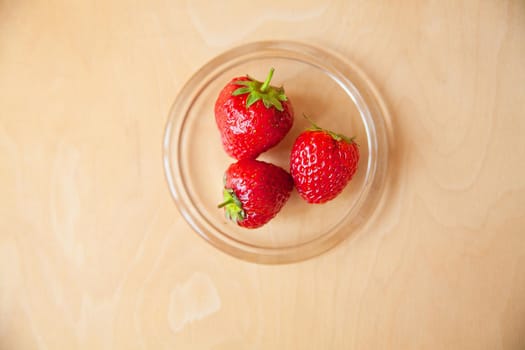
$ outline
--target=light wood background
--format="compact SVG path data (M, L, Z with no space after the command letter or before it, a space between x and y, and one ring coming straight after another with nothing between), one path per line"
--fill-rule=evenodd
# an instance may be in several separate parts
M525 1L232 1L228 6L219 1L50 1L0 0L0 349L525 349ZM367 233L351 238L327 254L302 263L280 266L262 266L239 261L215 250L190 230L172 203L163 175L161 142L169 105L187 78L214 55L242 43L266 39L288 39L309 42L338 51L361 66L376 83L390 108L394 139L388 204Z

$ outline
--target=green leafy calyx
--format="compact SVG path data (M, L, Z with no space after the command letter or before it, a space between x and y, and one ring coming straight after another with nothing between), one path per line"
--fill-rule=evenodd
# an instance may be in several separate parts
M246 218L246 214L242 207L242 205L240 201L232 189L225 188L223 191L223 202L217 206L220 208L225 208L225 214L226 218L236 223L245 219Z
M314 131L322 131L328 133L334 140L339 141L344 141L348 143L355 143L355 137L347 137L346 135L340 134L334 132L320 127L309 117L305 114L303 114L304 118L308 120L311 124L311 127L307 130Z
M243 86L234 91L231 95L236 96L245 94L249 94L246 100L246 108L248 108L257 101L261 100L266 108L274 107L279 111L283 111L283 106L281 102L288 101L283 88L283 87L270 86L270 82L273 76L274 68L271 68L266 80L263 82L258 81L248 76L248 80L239 80L232 83Z

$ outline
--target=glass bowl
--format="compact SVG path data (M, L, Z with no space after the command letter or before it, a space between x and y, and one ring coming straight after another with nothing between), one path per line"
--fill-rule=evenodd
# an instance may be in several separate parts
M387 166L388 147L384 118L386 111L379 95L359 68L334 53L302 43L277 41L246 44L230 50L213 59L196 72L180 91L170 111L164 138L164 167L170 191L179 210L194 231L218 249L233 256L252 262L273 264L295 262L315 256L333 247L347 237L363 228L365 223L371 218L382 192ZM276 69L271 85L283 86L295 110L294 125L286 137L275 147L261 155L258 159L273 163L289 171L289 157L292 145L296 138L310 123L301 116L306 114L322 127L354 138L360 147L361 156L357 173L342 193L335 199L324 204L307 204L294 189L289 200L279 214L265 226L253 230L242 228L225 218L224 211L216 206L222 201L223 175L228 166L235 161L224 152L214 117L214 104L220 90L234 77L247 75L263 81L271 67Z

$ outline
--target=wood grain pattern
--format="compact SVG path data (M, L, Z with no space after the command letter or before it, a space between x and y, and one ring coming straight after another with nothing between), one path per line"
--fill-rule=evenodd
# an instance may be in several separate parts
M521 1L344 1L232 2L226 7L206 1L19 1L0 1L0 327L0 349L518 349L525 348L525 83L525 3ZM328 253L303 263L281 266L261 266L245 263L218 252L195 235L174 208L162 173L161 140L169 106L186 79L211 57L234 45L261 39L302 40L337 50L362 66L375 82L390 107L393 135L392 170L385 207L366 233L352 238Z

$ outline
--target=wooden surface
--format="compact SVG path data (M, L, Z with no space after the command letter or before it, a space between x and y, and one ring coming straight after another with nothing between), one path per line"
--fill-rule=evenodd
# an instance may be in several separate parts
M0 349L525 349L525 1L293 1L271 2L236 1L224 9L221 1L1 1L0 9ZM169 106L184 82L205 62L230 47L261 39L287 39L305 41L336 50L361 66L375 82L390 108L394 144L388 203L368 232L348 240L330 252L307 262L282 266L263 266L242 262L218 252L191 231L174 206L163 177L161 140Z

